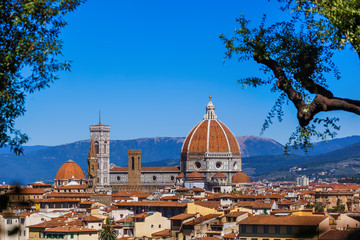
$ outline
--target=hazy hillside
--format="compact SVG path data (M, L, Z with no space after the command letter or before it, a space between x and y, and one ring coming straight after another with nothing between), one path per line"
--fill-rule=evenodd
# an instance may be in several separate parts
M360 142L360 136L352 136L348 137L335 139L330 140L326 142L323 141L314 143L314 147L309 153L309 155L313 156L322 154L337 150ZM290 150L291 154L304 155L305 155L304 151L300 150Z
M23 151L24 153L28 153L42 149L49 147L50 146L39 145L35 145L33 146L23 146ZM11 152L10 147L8 146L2 146L4 147L0 148L0 154L10 154Z
M59 167L68 160L71 159L78 163L83 170L87 171L87 157L90 144L89 140L84 140L73 143L50 147L26 153L22 156L16 156L13 154L4 154L0 155L1 162L8 163L0 165L0 182L4 181L8 182L13 181L18 181L24 183L39 180L53 180ZM146 138L131 140L116 140L110 141L110 162L120 166L127 166L127 149L135 148L142 149L142 163L158 161L165 159L179 159L181 148L184 138L177 138L163 137L161 138Z
M283 154L283 149L284 149L283 145L272 139L254 136L243 136L239 137L236 137L240 147L242 155L242 157L249 157L265 155L270 155Z
M244 164L247 168L244 171L259 179L268 179L272 180L289 179L295 179L295 176L300 175L306 175L312 177L351 177L353 176L360 177L360 142L352 145L333 151L323 154L315 156L291 156L291 158L287 158L286 156L275 156L271 158L263 156L259 157L243 159ZM293 171L289 171L290 168L295 166L296 166L302 170ZM268 162L272 163L277 167L272 167ZM257 170L252 171L254 167ZM264 167L259 167L260 165Z
M355 142L360 142L360 136L356 136L340 139L332 140L326 143L316 143L311 156L292 155L288 156L283 156L283 146L274 140L266 138L251 136L237 137L242 152L243 166L244 171L250 175L255 176L267 175L270 172L288 168L296 165L305 164L318 164L328 161L337 161L351 158L353 152L357 157L357 151L360 147L349 145ZM85 172L87 165L87 155L90 144L88 140L87 140L51 147L41 146L25 147L24 156L16 156L13 154L0 154L0 159L3 164L0 165L0 182L5 181L9 183L16 181L23 183L27 183L38 180L53 180L59 167L70 158L76 161ZM182 137L161 137L157 138L145 138L130 140L112 140L110 143L110 162L120 166L127 166L127 149L135 148L142 149L142 161L144 166L179 165L180 153L184 138ZM338 150L331 153L317 156L313 156L315 152L326 153L337 148ZM341 149L344 147L350 147L345 150Z

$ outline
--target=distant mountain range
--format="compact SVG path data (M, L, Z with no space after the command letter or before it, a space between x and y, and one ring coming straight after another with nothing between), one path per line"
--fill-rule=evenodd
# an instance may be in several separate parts
M279 143L272 139L253 136L244 136L242 137L237 137L242 153L243 165L244 172L254 177L260 176L269 177L267 174L278 171L287 171L291 167L314 163L318 160L322 163L327 163L327 160L338 161L343 155L346 159L350 157L350 151L342 148L350 147L354 153L358 151L360 155L360 146L356 146L356 142L360 144L360 136L355 136L344 138L331 140L327 142L315 143L314 148L309 156L304 156L304 152L294 151L297 155L284 156L283 151L283 146ZM79 164L81 168L85 171L87 170L87 156L90 143L88 139L72 143L52 147L46 146L38 146L24 147L24 156L19 156L9 153L9 149L1 149L0 154L0 160L3 164L0 165L0 184L4 181L8 183L12 183L16 181L23 184L38 180L53 180L59 167L68 160L72 159ZM114 140L110 141L110 162L120 166L127 166L127 149L142 149L142 160L143 166L162 166L179 165L180 153L183 142L185 138L181 137L157 137L155 138L145 138L130 140ZM335 151L335 153L330 153L330 151Z
M360 177L360 142L333 151L318 155L312 156L300 156L296 155L286 156L283 155L273 156L270 162L273 164L268 164L268 163L270 159L262 156L261 157L247 158L244 159L245 165L250 168L243 171L254 174L256 180L257 179L282 180L280 179L294 180L297 175L305 175L312 178L325 177L334 178L345 177ZM255 166L254 161L259 165L263 165L263 168ZM252 172L254 168L256 172ZM271 166L276 165L276 168ZM269 170L265 170L266 167Z

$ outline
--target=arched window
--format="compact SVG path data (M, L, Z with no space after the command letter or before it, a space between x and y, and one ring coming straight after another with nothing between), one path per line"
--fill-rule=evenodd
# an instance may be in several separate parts
M95 145L96 152L98 155L99 151L99 142L97 141L96 140Z
M105 140L104 145L104 152L106 155L107 149L107 142Z
M135 168L134 164L135 166L135 160L133 156L132 159L132 170L136 169Z
M91 165L91 171L94 172L94 165Z

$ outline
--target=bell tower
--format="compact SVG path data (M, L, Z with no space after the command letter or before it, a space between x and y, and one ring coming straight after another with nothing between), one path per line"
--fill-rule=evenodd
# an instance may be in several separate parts
M91 126L90 125L90 129L91 139L93 139L96 153L97 153L98 164L97 179L97 184L98 188L105 188L110 186L110 179L109 174L110 166L109 162L110 142L109 136L110 132L110 126L104 125L99 121L99 124Z
M90 148L89 150L87 162L88 162L88 187L93 189L97 187L98 177L98 161L97 154L95 146L94 140L95 139L91 138L90 143Z
M136 150L130 149L132 150L128 150L128 185L131 186L140 186L141 184L141 159L142 151L140 150Z

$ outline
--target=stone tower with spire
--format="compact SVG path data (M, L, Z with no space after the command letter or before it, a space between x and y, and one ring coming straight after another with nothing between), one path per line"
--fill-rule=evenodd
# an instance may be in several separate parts
M97 180L97 190L106 190L110 185L110 178L109 174L110 168L109 160L110 146L110 140L109 136L110 132L110 126L105 125L101 124L100 118L99 120L99 124L90 126L90 130L91 138L94 142L95 150L97 154L98 163Z
M97 187L98 179L98 159L96 150L95 145L94 139L92 137L90 141L90 145L87 162L88 164L88 187L92 189L94 189Z

